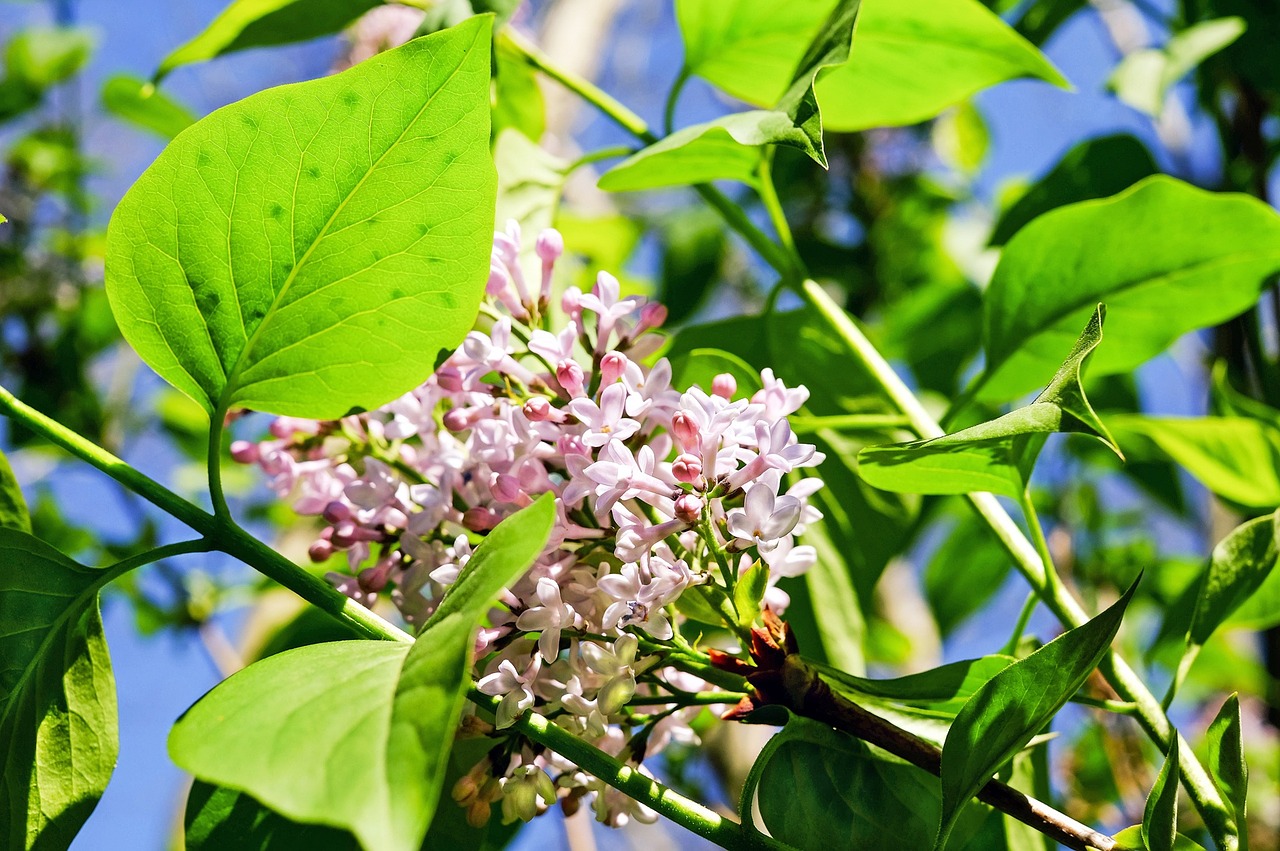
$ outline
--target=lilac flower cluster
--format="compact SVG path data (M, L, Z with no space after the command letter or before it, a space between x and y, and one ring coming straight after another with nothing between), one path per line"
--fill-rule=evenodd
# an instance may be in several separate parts
M762 604L780 614L789 600L775 582L807 571L817 554L795 539L819 514L807 501L822 483L810 475L788 486L788 472L817 465L823 456L794 436L787 419L809 395L763 371L762 388L745 399L729 374L716 375L709 390L672 388L672 366L665 357L645 366L661 345L665 307L621 294L618 280L602 271L589 294L570 286L557 304L565 320L556 328L552 300L553 267L565 248L556 230L542 232L534 245L541 280L528 280L521 266L521 235L514 223L496 236L481 323L425 384L377 411L332 422L276 418L267 441L234 443L233 457L262 467L277 495L293 498L296 512L323 517L325 526L309 552L318 563L342 552L352 572L328 574L341 590L369 606L385 594L412 626L424 623L471 556L473 541L546 491L556 493L557 520L551 540L534 567L505 594L477 639L481 691L501 699L495 724L499 735L530 707L612 755L636 763L674 741L692 740L689 723L704 707L686 699L705 685L673 664L669 652L687 649L674 603L688 592L730 620L735 578L762 560L769 578ZM588 795L599 819L613 825L655 815L551 752L534 752L512 738L456 785L454 796L480 824L500 800L504 819L529 819L557 799L570 808Z

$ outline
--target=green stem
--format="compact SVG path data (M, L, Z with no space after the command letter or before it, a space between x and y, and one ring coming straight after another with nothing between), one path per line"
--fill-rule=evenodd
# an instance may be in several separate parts
M601 780L689 830L727 849L787 849L785 844L751 831L669 788L569 733L536 713L526 712L515 721L512 728L529 739L562 755ZM500 700L472 688L468 696L473 703L491 713L495 713Z
M687 64L682 64L680 71L669 92L664 107L664 114L663 125L665 134L669 135L673 132L675 112L680 95L691 74L691 70Z
M211 417L207 453L207 474L209 490L215 517L230 521L232 516L224 494L221 473L223 431L225 426L226 412L218 409Z
M762 151L758 169L759 179L759 196L769 216L781 244L788 254L795 258L799 256L793 236L772 177L772 164L775 148L765 147Z
M683 706L725 704L736 704L745 696L746 692L698 692L675 695L637 696L628 701L628 706L641 706L677 704Z
M1024 487L1019 504L1030 532L1032 542L1043 567L1043 572L1045 583L1043 589L1037 589L1035 593L1041 596L1062 598L1067 594L1057 574L1052 557L1048 547L1046 538L1030 493L1029 485Z
M216 547L208 538L200 538L155 547L144 552L119 561L107 568L107 572L113 579L139 567L181 555L199 552L208 552Z
M1006 655L1016 655L1017 647L1021 640L1033 611L1039 603L1040 597L1037 592L1031 591L1028 595L1023 605L1010 637L1002 651Z

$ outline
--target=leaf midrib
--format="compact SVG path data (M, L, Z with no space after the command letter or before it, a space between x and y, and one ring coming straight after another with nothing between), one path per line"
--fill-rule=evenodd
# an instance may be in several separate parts
M296 261L265 314L240 352L219 396L213 416L219 419L224 416L233 400L240 375L265 327L269 326L272 318L277 313L300 269L304 267L317 246L324 240L333 224L349 202L359 191L384 160L403 140L405 136L420 120L439 94L449 86L466 63L465 54L474 48L478 35L469 47L464 49L464 57L430 95L410 121L405 125L397 136L371 164L353 187L345 194L300 259ZM240 302L238 290L236 301Z

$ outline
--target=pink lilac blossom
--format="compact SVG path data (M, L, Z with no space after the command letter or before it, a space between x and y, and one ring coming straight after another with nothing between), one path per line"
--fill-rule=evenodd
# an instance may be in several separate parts
M551 281L564 239L549 229L535 240L539 275L526 277L520 265L522 234L513 222L495 240L481 321L426 383L376 411L331 422L276 418L266 441L234 443L233 458L260 466L276 494L326 523L309 552L318 563L342 553L350 573L327 574L338 589L367 605L388 598L412 627L422 626L459 575L484 533L543 493L555 492L558 518L551 540L536 564L504 594L476 639L480 691L500 699L495 734L501 736L529 708L611 754L636 763L669 744L693 739L689 723L704 707L682 705L676 697L706 688L698 678L662 664L662 651L678 638L677 599L763 561L771 576L763 604L780 613L789 602L777 579L798 576L816 562L816 551L795 539L821 515L808 503L821 480L788 474L818 465L823 456L796 438L786 418L805 403L808 393L763 370L760 390L744 396L734 376L716 375L709 390L676 387L670 361L644 362L660 345L665 308L623 293L617 278L602 271L588 294L570 286L560 301L565 322L552 324ZM554 753L498 747L453 789L470 820L481 824L500 801L503 819L528 819L557 800L570 807L587 795L598 817L609 824L652 820L653 813ZM646 697L645 706L629 706L637 693Z

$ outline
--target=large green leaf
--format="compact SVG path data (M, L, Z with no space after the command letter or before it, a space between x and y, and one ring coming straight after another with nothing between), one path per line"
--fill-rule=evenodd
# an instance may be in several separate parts
M1242 723L1238 696L1232 693L1210 725L1205 737L1208 753L1207 765L1215 783L1232 809L1234 817L1235 836L1239 851L1248 851L1248 833L1246 829L1248 772L1243 743ZM1225 836L1213 836L1219 848L1229 847Z
M1112 198L1075 204L1046 213L1019 231L1008 243L986 294L985 346L988 363L977 390L979 398L995 401L1008 400L1034 388L1038 379L1064 356L1072 336L1100 300L1106 302L1114 324L1107 344L1090 365L1096 376L1128 371L1162 351L1185 332L1219 323L1251 307L1268 277L1280 269L1280 216L1266 204L1244 195L1210 193L1165 176L1155 176Z
M98 608L98 591L115 575L109 570L85 568L26 532L0 528L0 741L4 742L0 788L0 839L9 850L54 851L66 849L101 797L114 768L118 752L117 714L113 673Z
M0 451L0 527L15 529L28 533L32 532L29 512L19 484L5 455Z
M1235 417L1158 418L1135 415L1107 417L1107 424L1119 444L1126 449L1133 445L1137 457L1167 456L1183 467L1211 491L1227 500L1252 508L1271 509L1280 506L1280 430L1260 420Z
M1056 165L1001 214L994 227L990 241L991 245L1004 245L1021 228L1039 216L1064 205L1110 196L1126 189L1141 179L1157 173L1158 169L1147 147L1132 135L1118 134L1085 140L1068 151Z
M368 851L415 851L434 816L470 675L474 631L497 593L529 567L545 545L555 514L553 498L548 495L501 523L483 541L413 645L378 640L334 642L287 651L255 663L222 683L191 708L174 727L168 743L172 759L204 781L247 793L290 820L349 829Z
M731 179L754 184L763 146L775 145L796 148L826 168L822 134L822 121L813 87L818 74L826 68L843 64L849 59L850 43L861 0L839 0L818 29L795 67L788 86L773 109L735 113L683 129L647 147L605 173L599 180L600 188L612 191L627 191L673 185L688 185Z
M266 808L246 794L196 780L188 793L184 820L186 851L222 851L234 848L253 849L257 851L310 851L317 848L326 851L357 851L360 846L352 834L331 827L293 822Z
M822 665L814 666L834 688L849 695L880 698L910 705L929 706L943 710L958 711L978 689L1015 660L1010 656L993 655L949 663L936 668L892 679L873 679L856 676Z
M1159 117L1163 111L1165 98L1170 88L1209 57L1235 42L1245 32L1245 21L1237 17L1228 17L1195 24L1172 35L1162 47L1139 50L1127 54L1114 71L1107 84L1120 100L1153 117Z
M486 279L496 183L489 151L489 18L477 16L450 30L427 36L326 79L268 90L215 112L178 136L120 202L109 227L105 285L123 334L151 367L211 412L236 406L325 420L384 403L426 380L440 352L454 347L471 327Z
M179 66L205 61L237 50L302 41L336 33L369 10L382 4L382 0L233 0L205 30L166 56L155 74L157 81Z
M103 107L118 118L168 139L172 139L196 121L195 116L185 107L148 82L126 75L114 75L103 84L101 98Z
M1060 708L1074 695L1108 650L1138 584L1137 579L1114 605L1088 622L1065 633L1028 656L1012 664L994 676L974 694L956 716L943 747L941 767L942 795L942 820L935 847L944 848L955 821L965 803L1054 717Z
M741 809L746 820L755 811L772 837L798 849L816 849L825 847L918 849L928 847L941 806L937 780L921 770L817 721L789 715L784 728L764 746L745 788ZM967 808L963 833L976 834L988 809L976 803ZM997 849L986 838L976 839L972 848Z
M1235 529L1214 548L1199 590L1188 634L1188 642L1194 645L1203 645L1220 625L1253 594L1274 570L1278 559L1277 526L1280 522L1280 510L1273 514L1248 521Z
M993 492L1017 499L1021 497L1047 433L1078 432L1092 435L1115 449L1115 444L1087 400L1081 382L1083 365L1102 339L1102 328L1107 309L1097 304L1087 326L1052 381L1032 403L993 420L938 438L901 444L868 447L859 453L859 475L873 486L891 491L930 494L953 494L973 492Z
M932 117L988 86L1017 77L1035 77L1061 86L1067 83L1047 59L977 0L939 0L926 4L879 0L863 0L852 59L820 80L816 91L827 129L845 131L881 126L912 124ZM772 105L786 88L792 72L821 21L834 4L830 1L782 4L763 0L682 0L676 5L690 71L751 104Z

